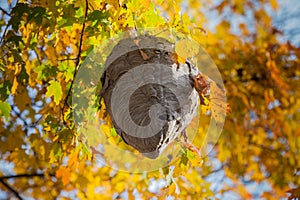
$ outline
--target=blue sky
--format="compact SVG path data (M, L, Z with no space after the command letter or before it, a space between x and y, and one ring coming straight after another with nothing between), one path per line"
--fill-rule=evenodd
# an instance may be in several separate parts
M273 25L278 29L283 31L284 35L278 37L280 41L284 42L288 40L293 44L300 47L300 0L277 0L279 5L279 9L274 11L270 6L265 6L265 8L270 15L272 16L273 20ZM227 13L220 15L217 14L217 11L211 11L207 12L203 10L206 15L208 19L208 23L205 28L209 30L214 32L217 24L221 22L223 18L229 19L227 18L230 17L231 28L231 32L236 33L240 32L238 27L239 23L243 23L247 24L251 31L251 27L255 23L252 18L251 13L246 11L245 16L241 17L239 16L235 16L231 13ZM220 0L212 0L217 6L220 2Z

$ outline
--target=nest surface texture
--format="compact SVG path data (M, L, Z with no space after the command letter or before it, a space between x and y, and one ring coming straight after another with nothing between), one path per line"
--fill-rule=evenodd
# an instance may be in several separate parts
M185 130L197 112L198 95L194 88L193 77L197 73L197 69L187 64L179 64L177 55L174 50L174 45L166 39L152 36L145 35L134 38L123 39L114 47L111 53L107 58L104 71L101 78L102 88L99 95L104 98L106 108L112 120L116 132L121 136L125 143L133 147L147 157L153 159L159 156L162 152L179 134ZM150 131L145 131L145 127L150 129Z

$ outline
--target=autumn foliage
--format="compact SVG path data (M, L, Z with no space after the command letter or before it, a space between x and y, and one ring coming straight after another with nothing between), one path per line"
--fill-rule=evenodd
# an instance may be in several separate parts
M262 1L221 1L216 4L211 1L151 0L107 0L58 0L54 1L40 0L21 0L9 1L0 10L1 41L0 74L0 199L57 199L136 199L164 199L168 197L178 199L262 199L278 199L282 197L296 199L300 197L300 78L300 50L289 42L280 42L277 37L282 33L272 25L272 19L266 10L267 7L275 11L279 8L276 0ZM74 79L82 63L92 49L108 38L134 27L142 27L172 28L191 37L202 45L217 65L222 76L227 93L227 101L231 108L231 114L227 116L221 137L208 156L200 157L193 149L183 145L181 158L167 167L152 172L138 173L130 173L119 171L103 164L97 158L102 156L94 149L90 149L75 127L73 119L72 90ZM210 117L204 115L201 119L199 133L193 142L195 147L201 146L203 134L209 123ZM213 31L208 31L207 25L213 18L211 14L215 16L222 16ZM112 137L110 141L116 134L112 126L102 126L103 131ZM241 20L233 30L233 22L235 18L243 18L252 16L246 21Z

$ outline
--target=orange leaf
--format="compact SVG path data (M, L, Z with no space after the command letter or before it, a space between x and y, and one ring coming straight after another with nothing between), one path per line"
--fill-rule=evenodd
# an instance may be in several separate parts
M56 177L58 178L62 178L62 181L63 185L67 185L70 181L71 175L70 169L64 166L60 166L60 167L56 172Z

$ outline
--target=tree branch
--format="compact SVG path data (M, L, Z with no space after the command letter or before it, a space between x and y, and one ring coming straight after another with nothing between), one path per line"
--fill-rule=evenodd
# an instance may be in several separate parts
M86 7L85 12L84 21L82 25L82 28L79 42L78 53L76 59L75 66L75 70L73 76L73 78L70 85L69 89L65 98L63 107L61 111L62 112L63 122L65 125L67 124L64 118L64 110L65 108L68 104L68 99L71 93L72 87L73 89L74 80L76 76L79 69L79 64L82 50L81 52L81 50L83 41L83 37L85 29L85 23L87 18L88 10L88 0L86 0Z
M1 183L11 192L20 200L24 200L23 199L18 192L9 185L4 181L1 179L0 178L0 183Z
M80 38L78 52L76 63L75 62L76 68L79 68L80 57L81 55L81 50L83 41L83 37L85 29L85 24L88 12L88 0L86 0L86 6L84 20L82 27ZM74 75L74 79L76 74L76 73L78 69L76 69Z
M0 44L1 46L4 40L4 38L8 29L10 25L8 22L5 28L1 37ZM6 12L10 17L12 13L13 12L8 13L3 9L1 7L1 11L5 13ZM17 0L15 6L17 6L17 5L19 1L20 0Z
M59 62L73 60L77 60L77 58L67 58L63 59L58 59Z
M9 25L10 24L7 24L3 32L3 34L0 41L0 44L1 46L4 40L4 38L8 29Z
M9 16L11 16L11 14L9 13L1 7L0 6L0 10L5 14Z
M35 121L28 126L31 128L35 128L42 119L43 119L44 115L40 115L42 116L40 117Z
M3 180L5 180L13 178L21 178L25 177L29 178L34 177L45 177L45 174L41 174L37 173L35 174L22 174L12 175L4 176L0 177L0 183L1 183L10 191L20 200L24 200L23 199L18 192L9 185ZM50 174L48 175L52 176L54 176L56 175Z
M40 58L36 49L37 48L33 48L33 50L36 55L38 61L41 66L42 62Z
M46 175L42 173L41 174L37 173L35 174L22 174L12 175L4 176L0 177L0 181L2 180L14 178L17 178L28 177L26 178L31 177L43 177ZM50 174L50 176L55 176L52 174Z
M20 115L22 115L22 111L19 112L16 110L15 109L16 106L15 105L11 105L11 110L16 116L18 118L24 123L24 130L26 135L28 136L28 122L27 124L26 119L25 119Z

